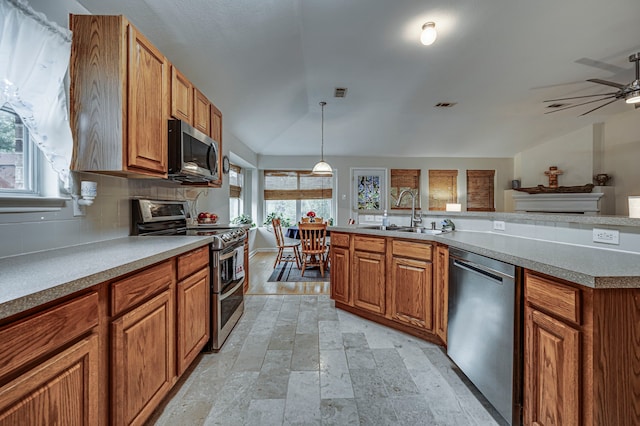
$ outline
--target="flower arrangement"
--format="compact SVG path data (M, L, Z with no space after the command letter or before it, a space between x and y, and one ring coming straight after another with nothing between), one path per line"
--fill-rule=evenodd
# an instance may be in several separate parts
M310 218L314 218L316 215L317 214L313 211L310 211L306 213L306 216Z

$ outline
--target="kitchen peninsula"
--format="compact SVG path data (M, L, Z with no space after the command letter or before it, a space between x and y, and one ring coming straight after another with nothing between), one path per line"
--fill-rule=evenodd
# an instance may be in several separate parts
M521 302L524 307L522 331L524 337L522 362L524 374L522 404L524 424L580 424L584 425L633 424L640 422L637 396L640 392L640 347L640 253L615 251L502 234L485 230L463 230L437 235L346 226L332 228L331 267L331 290L337 307L369 319L446 346L447 331L448 247L457 247L521 267ZM577 218L553 214L555 220L578 223L572 226L635 226L635 220L626 218ZM484 217L476 215L476 219L509 219L522 221L532 215L512 215L491 214ZM528 219L551 222L550 216L535 215ZM452 218L457 223L465 223L469 214Z

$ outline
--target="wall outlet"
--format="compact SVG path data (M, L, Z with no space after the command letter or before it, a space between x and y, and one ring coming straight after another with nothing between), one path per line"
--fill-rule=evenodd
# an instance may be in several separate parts
M606 229L594 228L593 231L593 242L609 244L619 245L619 231L617 230Z
M496 230L504 231L506 230L506 226L504 221L493 221L493 229Z

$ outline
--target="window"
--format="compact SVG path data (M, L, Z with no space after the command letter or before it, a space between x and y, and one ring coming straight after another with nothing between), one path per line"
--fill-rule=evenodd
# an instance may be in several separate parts
M284 219L289 219L292 223L296 223L309 211L314 211L318 217L322 217L326 220L333 217L333 204L332 195L333 177L313 175L310 171L272 171L264 171L264 185L265 217L274 212Z
M494 200L494 182L495 170L467 170L467 211L486 211L491 212L495 211Z
M445 211L447 203L457 203L457 182L458 170L429 170L429 210L434 211L434 210Z
M231 164L229 168L229 182L230 200L229 204L230 212L230 218L235 218L243 214L244 212L242 193L244 178L243 172L241 167Z
M404 196L401 201L400 205L396 206L399 194L404 190L409 190L416 194L415 203L415 207L419 209L420 207L420 169L391 169L391 178L390 193L392 201L391 205L391 209L411 209L412 204L412 200L410 196Z
M0 195L15 195L36 194L35 177L36 167L35 150L29 138L29 132L18 116L9 106L5 106L0 109Z

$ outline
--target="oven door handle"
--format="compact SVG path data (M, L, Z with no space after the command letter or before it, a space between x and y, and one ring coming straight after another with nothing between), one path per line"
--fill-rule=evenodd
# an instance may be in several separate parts
M220 297L220 301L222 301L226 299L228 297L235 293L238 289L240 287L244 284L244 278L243 278L230 290L224 294L221 294Z
M226 253L221 253L219 257L219 261L223 261L228 259L234 256L235 252L235 249L232 250Z

